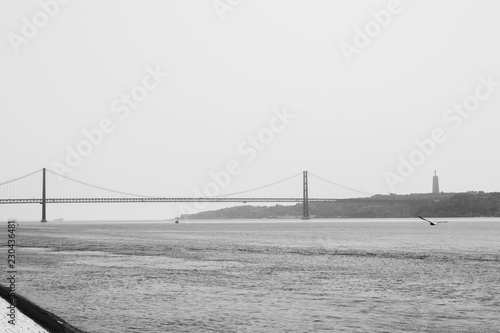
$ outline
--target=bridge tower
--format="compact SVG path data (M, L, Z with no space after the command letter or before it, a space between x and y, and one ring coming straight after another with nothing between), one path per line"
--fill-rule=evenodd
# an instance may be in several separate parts
M308 175L307 171L303 171L303 215L302 219L310 219L309 215L308 198Z
M41 222L47 222L46 217L46 170L47 169L43 168L42 195L42 217Z

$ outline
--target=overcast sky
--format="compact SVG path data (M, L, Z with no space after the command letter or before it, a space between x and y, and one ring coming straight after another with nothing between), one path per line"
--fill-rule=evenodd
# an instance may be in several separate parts
M305 170L350 187L372 193L410 193L431 191L433 170L438 170L442 191L453 192L475 190L500 191L499 171L500 79L500 19L500 2L495 0L387 1L212 0L82 1L7 1L0 2L0 103L1 113L0 149L2 161L0 183L44 167L87 182L122 191L165 196L194 196L194 189L202 189L211 180L210 173L225 169L229 161L238 161L239 171L221 192L234 192L270 183ZM49 207L49 217L163 218L176 213L175 205ZM1 206L0 217L38 218L39 206ZM89 150L84 132L94 133L90 154L68 160L69 151ZM265 142L250 142L248 137L260 135ZM100 128L102 138L92 130Z

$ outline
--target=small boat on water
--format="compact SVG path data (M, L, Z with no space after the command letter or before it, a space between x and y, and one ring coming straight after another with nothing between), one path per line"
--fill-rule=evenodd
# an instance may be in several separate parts
M178 224L179 222L179 217L177 217L174 219L174 223ZM172 221L170 218L166 218L165 221Z

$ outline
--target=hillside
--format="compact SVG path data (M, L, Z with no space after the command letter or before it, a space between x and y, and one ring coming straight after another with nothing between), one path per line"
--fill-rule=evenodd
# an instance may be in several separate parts
M322 218L380 218L413 217L420 215L443 217L500 217L500 192L489 193L479 192L461 193L423 194L401 195L378 195L366 200L361 199L357 202L310 202L309 209L311 217ZM254 206L248 205L203 212L196 214L183 215L182 219L251 219L274 218L300 218L302 214L302 203L288 206L281 205L269 206ZM427 199L427 204L416 200ZM381 199L375 203L373 199ZM383 201L390 198L391 202Z

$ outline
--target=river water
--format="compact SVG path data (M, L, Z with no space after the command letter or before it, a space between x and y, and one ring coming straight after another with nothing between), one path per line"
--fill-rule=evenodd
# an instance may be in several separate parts
M433 226L416 219L380 219L301 221L214 221L202 223L130 222L74 222L20 223L17 230L17 291L72 324L90 332L441 332L500 332L500 219L471 218L467 219L450 219L449 223ZM4 245L7 232L5 228L1 238Z

